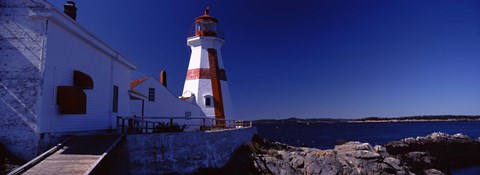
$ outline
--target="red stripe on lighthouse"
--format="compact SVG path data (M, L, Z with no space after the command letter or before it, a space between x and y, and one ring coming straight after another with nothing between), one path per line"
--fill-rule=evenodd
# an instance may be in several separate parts
M218 70L218 68L215 70L208 68L199 68L195 69L190 69L187 71L186 80L205 79L213 79L218 75L219 79L223 81L227 81L225 71L222 69L220 70L218 74L217 73L216 70Z
M223 105L223 101L221 85L220 80L220 70L218 66L217 50L213 49L208 49L209 64L210 68L210 72L214 73L212 77L211 76L212 89L212 93L214 101L214 106L215 118L218 119L225 119L225 114ZM224 126L225 122L223 121L218 121L217 119L217 126Z
M187 72L186 80L203 79L211 79L215 76L215 72L211 71L211 69L207 68L198 68L196 69L189 69Z

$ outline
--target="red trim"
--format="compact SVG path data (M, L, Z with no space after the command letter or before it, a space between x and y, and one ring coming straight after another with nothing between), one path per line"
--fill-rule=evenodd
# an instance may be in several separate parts
M209 16L209 6L207 6L204 12L204 15L200 16L196 18L195 17L195 21L204 20L210 20L216 22L217 22L217 19L211 16Z
M195 19L194 21L196 22L201 20L205 20L210 21L217 22L219 21L215 18L211 16L207 15L204 15L200 16L196 18Z
M147 80L147 79L151 77L149 76L145 76L147 77L139 78L141 79L132 80L130 84L130 89L134 89L133 88Z
M196 31L195 34L195 36L217 36L217 33L213 31L209 31L201 30L200 31Z
M226 81L226 77L225 72L222 68L217 74L216 70L215 70L208 68L199 68L195 69L189 69L187 72L186 80L205 79L216 79L216 78L218 74L219 79L223 81Z
M215 74L215 72L212 72L211 69L207 68L199 68L195 69L189 69L187 72L186 80L201 79L210 79L214 78Z
M142 94L141 93L131 89L131 90L128 91L139 96L146 98L148 98L148 97Z
M210 72L214 73L215 77L214 75L211 79L212 85L212 93L214 100L214 106L215 118L218 119L225 119L225 115L224 111L223 102L222 92L221 85L219 77L220 71L218 64L217 51L214 49L208 49L209 64L210 68ZM217 126L224 126L225 122L226 121L221 121L217 120Z

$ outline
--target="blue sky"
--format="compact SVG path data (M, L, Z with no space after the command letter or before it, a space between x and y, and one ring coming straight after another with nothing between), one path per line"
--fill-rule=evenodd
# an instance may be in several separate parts
M277 1L271 0L202 1L170 0L141 0L89 1L77 0L78 14L77 20L89 30L135 62L139 68L133 78L149 75L157 76L161 69L167 70L169 89L177 95L181 94L190 56L190 49L186 44L186 38L195 17L201 15L206 5L210 6L212 16L217 18L226 40L222 53L229 82L236 118L249 119L297 117L304 118L327 117L332 118L356 118L373 116L392 117L416 115L454 114L463 115L480 114L480 1L456 0L367 0L363 1L353 0L330 1L316 0ZM62 8L64 0L50 0L55 5Z

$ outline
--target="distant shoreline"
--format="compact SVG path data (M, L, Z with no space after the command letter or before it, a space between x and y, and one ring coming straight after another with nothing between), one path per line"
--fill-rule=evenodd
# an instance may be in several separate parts
M475 122L480 121L480 115L470 115L472 116L466 115L426 115L424 116L419 116L397 117L393 118L379 117L370 117L358 119L345 119L323 118L310 118L306 119L300 118L275 119L267 119L257 120L253 122L257 124L264 123L305 123L309 124L320 123L387 123L410 122Z
M410 122L480 122L480 119L407 119L403 120L395 119L386 119L384 120L361 120L363 121L356 120L346 121L349 123L393 123Z

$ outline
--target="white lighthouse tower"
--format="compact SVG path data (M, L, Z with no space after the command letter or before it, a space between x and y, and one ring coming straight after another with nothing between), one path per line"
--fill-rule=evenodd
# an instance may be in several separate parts
M197 103L208 117L219 119L232 118L233 112L224 64L223 63L221 53L221 49L224 43L223 36L218 32L217 28L218 20L215 18L209 15L209 10L207 6L204 15L195 18L194 23L194 31L187 39L187 45L191 47L191 55L185 82L183 92L183 97L195 97ZM223 124L223 122L217 122L217 124Z

